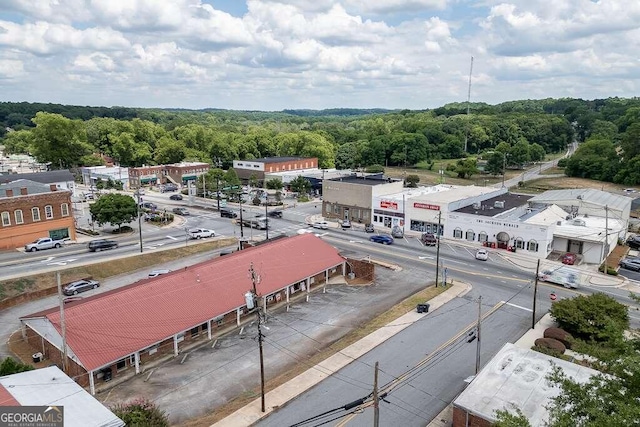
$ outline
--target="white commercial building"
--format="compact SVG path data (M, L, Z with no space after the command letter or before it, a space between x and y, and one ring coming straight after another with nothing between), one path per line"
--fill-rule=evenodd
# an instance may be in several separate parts
M129 187L129 173L128 168L117 166L110 167L104 166L97 166L93 167L82 167L82 174L83 184L88 186L95 185L98 180L108 181L109 180L122 182L124 190Z
M440 235L447 226L447 214L451 211L506 193L507 189L498 189L491 187L461 186L439 184L429 187L407 188L392 194L374 196L372 201L373 213L372 223L377 226L391 228L395 226L403 227L407 231L436 233L440 221Z
M457 210L448 214L448 227L443 237L474 242L480 245L526 253L544 260L555 251L559 255L569 252L576 254L581 262L593 264L600 264L614 247L619 236L624 235L626 222L619 219L581 214L575 209L568 211L554 204L546 204L540 203L541 198L536 197L538 203L531 203L535 199L528 196L507 193ZM585 204L591 204L591 200L585 199Z

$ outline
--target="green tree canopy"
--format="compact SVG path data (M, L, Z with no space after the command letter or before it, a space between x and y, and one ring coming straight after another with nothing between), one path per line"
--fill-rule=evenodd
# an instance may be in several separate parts
M34 142L32 130L18 130L20 131L9 132L5 137L3 143L5 147L5 154L25 154L29 153Z
M138 213L136 201L131 197L127 195L114 193L101 196L97 201L90 206L91 219L101 225L109 223L120 228L122 224L128 223L132 221L136 218Z
M606 341L618 339L629 325L629 317L627 307L611 297L601 293L597 293L586 296L582 295L576 297L555 302L550 309L550 313L560 326L575 337L588 341Z
M283 183L281 179L279 178L273 178L266 181L266 188L268 189L277 190L281 190L283 187Z
M53 168L68 168L80 165L80 159L84 156L92 153L92 148L87 141L87 137L84 125L81 121L68 119L59 114L44 113L39 112L32 120L36 126L33 131L33 138L31 146L31 153L41 162L51 162Z
M33 370L34 368L33 366L16 361L13 357L6 357L0 364L0 377L21 372Z
M301 194L308 194L311 188L311 185L309 181L305 178L301 176L299 176L295 178L290 182L290 186L293 191L298 193Z

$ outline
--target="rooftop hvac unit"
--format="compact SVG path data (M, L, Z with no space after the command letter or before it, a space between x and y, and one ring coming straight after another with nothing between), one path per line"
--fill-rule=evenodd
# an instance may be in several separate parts
M564 218L567 220L573 219L572 218L572 216L570 215L568 215Z
M497 208L504 208L505 206L505 202L503 201L495 201L494 203L494 207Z
M480 209L481 207L481 203L479 202L474 202L476 203L472 203L474 204L472 205L474 209Z
M556 225L557 224L559 226L563 225L562 224L562 222L561 221L557 221Z
M586 226L586 224L584 220L578 219L574 219L572 223L576 226Z

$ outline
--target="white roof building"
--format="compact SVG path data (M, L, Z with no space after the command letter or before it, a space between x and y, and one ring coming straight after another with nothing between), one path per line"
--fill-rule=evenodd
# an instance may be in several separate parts
M454 415L453 427L468 425L482 425L477 421L478 417L491 423L496 421L495 413L498 409L513 412L518 407L528 419L532 427L544 427L549 415L546 407L552 398L558 395L560 390L547 382L547 376L552 370L552 363L559 367L566 375L579 382L587 382L591 376L598 374L596 370L530 350L507 343L487 364L463 392L453 401Z
M4 406L63 406L65 427L120 427L126 424L56 366L45 368L0 377L0 404Z

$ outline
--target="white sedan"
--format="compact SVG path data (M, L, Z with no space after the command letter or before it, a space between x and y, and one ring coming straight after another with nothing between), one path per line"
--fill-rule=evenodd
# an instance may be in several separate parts
M478 260L488 261L488 251L485 249L479 249L476 251L475 258Z
M215 233L213 230L201 228L193 228L188 230L188 234L190 238L195 239L207 238L211 237L215 237Z
M313 223L312 227L317 229L321 229L325 230L328 229L329 225L328 222L324 221L320 221Z

